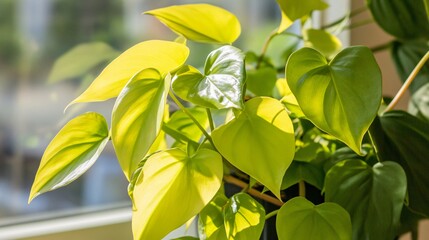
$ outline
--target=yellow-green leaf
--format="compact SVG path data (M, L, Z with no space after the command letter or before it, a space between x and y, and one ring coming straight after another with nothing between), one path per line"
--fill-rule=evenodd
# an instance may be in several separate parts
M322 10L326 9L329 5L324 2L325 1L319 0L304 0L306 1L298 0L277 0L278 3L283 13L292 21L294 21L311 13L312 11L317 10Z
M111 60L118 56L119 52L108 45L102 42L94 42L92 43L86 43L80 44L68 51L56 60L48 78L48 82L52 83L70 79L82 76L92 69L101 64Z
M265 222L265 210L263 206L247 194L245 193L239 193L231 197L225 206L223 211L224 215L224 222L226 234L228 240L256 240L260 239L264 226Z
M72 101L69 105L80 102L92 102L103 101L118 96L122 89L133 76L140 71L147 68L155 68L163 75L180 67L186 60L189 54L189 49L183 44L173 42L157 40L152 40L139 43L127 50L109 64L84 92L79 97Z
M257 97L246 102L244 110L240 113L238 117L213 131L212 136L215 146L219 151L231 164L252 177L264 185L270 190L280 199L280 189L283 177L287 169L292 162L295 150L294 129L291 121L284 107L278 100L266 97Z
M308 29L303 32L303 36L305 41L305 45L306 47L310 47L315 49L322 53L322 54L328 58L332 57L340 51L342 47L342 44L340 40L334 35L324 30L314 29Z
M33 184L31 190L29 198L29 202L40 194L62 187L70 183L76 179L89 169L99 156L108 141L108 127L105 118L97 113L90 112L81 115L73 119L64 126L49 144L45 151L43 156Z
M228 202L228 197L219 194L200 212L198 220L198 230L200 238L206 240L227 240L225 229L224 220L223 210Z
M280 33L284 31L288 28L293 24L293 22L288 16L287 17L283 11L281 13L281 22L278 28L277 33Z
M145 14L153 15L159 20L173 31L180 35L182 35L186 38L197 42L227 44L233 43L239 36L241 32L241 27L237 18L231 13L221 8L208 4L187 4L185 5L177 5L153 10L145 12Z
M170 85L170 75L163 78L160 72L153 68L149 68L142 71L135 75L125 87L118 97L114 106L112 116L112 140L120 165L129 180L136 169L139 163L146 155L160 132L164 114L167 96Z
M277 88L279 92L280 96L282 96L281 100L280 100L285 106L289 112L290 113L295 114L295 116L300 118L305 116L300 107L295 96L293 94L288 84L287 83L286 79L282 78L277 80L276 85Z
M145 163L139 176L134 186L132 199L136 208L133 212L132 224L134 239L160 239L173 230L184 224L191 218L202 210L211 200L215 196L221 185L223 173L222 157L217 152L206 149L201 149L192 156L188 156L187 153L179 149L171 149L151 155Z

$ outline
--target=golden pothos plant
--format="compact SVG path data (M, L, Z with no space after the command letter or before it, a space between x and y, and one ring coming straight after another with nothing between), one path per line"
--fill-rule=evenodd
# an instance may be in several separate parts
M91 167L111 139L120 165L129 184L128 191L133 207L132 228L134 239L161 239L173 230L198 216L199 239L260 239L266 219L276 217L276 233L279 239L328 239L332 240L363 239L391 240L403 232L416 229L418 219L429 217L429 128L428 119L429 72L428 59L429 19L425 10L429 7L428 0L368 0L366 8L353 11L332 24L315 29L312 24L312 12L324 10L330 6L321 0L278 0L283 20L268 38L260 53L241 50L233 45L241 33L240 23L232 13L210 4L195 4L172 6L145 12L159 20L179 36L175 41L153 40L142 42L130 48L111 61L86 90L70 104L101 101L116 97L110 128L101 114L92 112L79 115L64 126L48 146L43 156L29 197L30 201L40 194L69 184ZM381 27L397 39L392 42L374 49L363 46L343 47L336 35L346 29L350 18L368 9ZM116 51L103 44L96 43L78 46L58 60L49 81L78 76L81 71L69 63L73 55L88 54L85 70L116 55ZM382 99L382 74L373 56L373 51L391 49L400 74L406 80L402 89L387 107ZM187 65L189 51L187 40L219 46L207 56L203 66ZM284 53L283 63L276 65L266 53L273 38L286 35L284 47L276 50ZM411 113L392 109L410 85L412 90ZM226 197L224 184L241 186L244 190ZM277 206L277 210L267 213L260 202L268 202ZM288 27L297 22L302 27L299 34L290 32ZM323 203L316 204L314 196L323 197ZM168 110L174 104L180 109L172 113ZM167 135L175 141L166 142Z

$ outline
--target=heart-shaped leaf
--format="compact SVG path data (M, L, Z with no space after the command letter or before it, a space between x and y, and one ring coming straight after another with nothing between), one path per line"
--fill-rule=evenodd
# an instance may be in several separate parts
M294 161L292 163L286 172L284 176L281 189L286 189L290 187L295 184L299 183L300 181L304 181L308 183L321 190L322 190L324 181L324 176L325 174L323 168L314 165L310 163Z
M241 28L240 23L236 17L231 13L221 8L208 4L186 4L166 7L145 12L145 14L153 15L159 20L173 31L180 35L182 35L186 38L194 41L206 43L229 44L233 43L239 36L241 32Z
M92 83L85 92L73 101L69 105L80 102L90 102L103 101L118 96L122 89L131 78L140 71L147 68L154 68L164 75L180 67L186 60L189 54L189 50L185 45L173 42L156 40L152 40L139 43L127 50L109 64Z
M390 1L382 0L367 0L367 4L377 24L387 32L401 39L416 39L422 37L429 38L429 26L424 4L422 0L388 0Z
M32 187L29 198L29 202L40 194L62 187L72 182L88 170L93 164L99 156L107 143L109 134L107 123L103 116L97 113L90 112L81 115L68 122L59 132L49 144L44 153Z
M384 161L386 162L376 164L372 167L368 165L362 160L345 160L334 165L328 172L325 178L325 200L331 202L337 203L346 209L350 214L352 220L353 230L353 239L367 239L390 240L394 238L398 226L406 192L406 176L404 171L400 165L394 162Z
M280 209L277 215L276 223L277 233L279 237L279 240L300 239L323 240L352 240L352 228L349 213L340 206L334 203L324 203L316 206L305 198L301 197L296 197L285 203Z
M286 66L286 73L287 81L301 108L306 117L322 130L334 136L345 143L357 153L361 153L361 145L363 137L376 115L380 105L382 92L381 83L381 73L372 53L366 46L349 47L340 52L329 64L325 57L314 49L306 48L301 49L292 54Z
M82 76L95 67L110 60L112 60L119 55L119 52L114 49L108 45L102 42L94 42L92 43L86 43L80 44L70 50L57 59L52 69L48 78L48 82L52 83L74 78Z
M242 108L243 88L245 77L244 55L241 50L232 46L224 46L211 52L207 58L205 65L204 75L200 73L197 69L191 66L184 67L178 71L173 79L172 87L175 93L181 98L185 100L201 106L218 109L227 108Z
M429 143L429 127L428 123L405 112L401 111L392 111L384 114L380 119L383 130L399 153L393 161L399 163L404 169L407 175L408 189L408 197L409 207L415 211L417 211L429 216L429 175L426 170L429 169L429 153L428 149Z
M425 41L420 40L418 41L410 41L402 42L396 41L392 43L392 49L391 53L401 80L405 82L408 77L411 73L415 67L423 57L429 50L429 43ZM428 61L420 71L411 84L409 88L412 94L414 93L424 85L429 83L429 63Z
M223 156L233 165L267 187L271 191L280 199L280 189L283 177L287 169L292 162L295 150L294 129L291 121L284 107L278 100L266 97L257 97L246 102L244 110L237 117L226 124L216 129L212 133L213 141L216 147Z
M142 71L135 75L124 88L117 99L114 106L112 116L112 141L120 164L127 178L130 179L137 166L147 153L157 137L160 131L164 115L167 96L170 85L170 76L163 78L160 72L155 69L149 68Z
M263 206L247 194L245 193L239 193L231 197L228 202L225 206L223 211L224 217L224 222L227 238L227 239L232 240L249 240L253 239L257 240L260 239L264 226L265 222L265 210Z
M148 158L136 180L132 191L132 197L135 208L132 219L132 226L134 239L161 239L173 230L184 224L191 218L198 213L208 204L218 191L221 185L223 173L222 157L216 152L206 149L201 149L192 156L188 156L187 153L179 149L172 149L153 154ZM176 205L180 202L180 206Z
M305 44L306 47L310 47L315 49L319 51L325 56L329 58L333 56L338 53L341 49L342 48L342 44L340 40L334 35L324 30L314 29L306 29L303 33Z
M223 210L225 206L226 206L228 202L228 198L223 195L218 195L200 212L198 220L198 225L199 235L201 239L208 240L226 240L227 238L225 230Z

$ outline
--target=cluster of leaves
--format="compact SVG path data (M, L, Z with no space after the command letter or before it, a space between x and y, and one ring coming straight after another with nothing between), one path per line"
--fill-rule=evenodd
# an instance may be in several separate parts
M379 113L382 102L382 76L371 50L365 46L343 47L337 37L327 29L314 29L311 24L311 12L329 7L322 1L278 0L283 15L280 25L268 39L265 50L272 38L282 34L295 22L300 22L302 29L300 39L305 47L298 49L281 49L289 59L280 66L275 66L265 54L246 53L231 45L240 35L240 23L232 13L209 4L193 4L168 7L145 12L155 17L180 36L174 41L150 40L135 45L113 60L82 94L70 104L101 101L116 97L110 130L103 116L93 112L83 114L68 122L48 146L43 157L30 194L30 201L39 194L64 186L83 174L94 162L111 138L121 168L130 184L128 190L133 206L132 228L135 239L161 239L171 231L193 219L198 214L199 236L203 239L260 239L266 219L275 215L278 239L392 239L400 233L400 226L414 226L417 216L429 216L429 179L425 171L428 167L429 126L427 121L403 111L387 111ZM368 4L375 18L383 28L402 39L427 37L427 22L416 32L411 31L411 23L391 21L403 4L414 9L410 16L410 22L427 14L419 8L402 1L371 0ZM189 54L186 40L222 45L210 53L201 69L185 64ZM324 193L325 203L314 205L305 192L305 185L312 185L320 196ZM225 183L244 183L244 191L227 197L223 187ZM267 214L257 198L275 200L281 209ZM284 191L299 185L299 196L284 196ZM172 103L181 109L170 115L169 107ZM91 47L87 45L73 50L85 53ZM67 71L65 77L78 76L77 70ZM88 68L100 63L88 57ZM58 79L62 72L55 69L52 79ZM96 52L107 48L98 43ZM111 57L109 48L104 56ZM66 56L58 61L68 62ZM397 59L407 62L398 54ZM173 140L167 143L167 135Z

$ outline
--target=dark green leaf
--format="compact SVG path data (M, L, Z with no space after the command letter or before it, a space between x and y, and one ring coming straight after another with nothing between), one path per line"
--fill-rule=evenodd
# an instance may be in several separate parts
M424 55L429 51L429 46L427 42L423 41L413 41L401 42L395 41L392 45L392 57L395 63L396 68L399 74L401 80L404 82L408 77ZM412 83L409 88L413 94L424 85L429 83L429 63L428 61L422 69Z
M312 164L303 162L293 161L292 163L286 172L284 176L281 189L285 189L301 181L304 181L312 185L321 190L322 190L323 186L324 178L324 171L322 167L316 166Z
M408 185L408 197L409 207L415 211L417 211L429 216L429 176L428 172L429 166L429 153L428 149L429 143L429 125L428 123L402 111L392 111L384 114L380 119L383 129L395 148L401 153L393 161L398 162L404 169L407 175Z
M414 115L426 121L429 121L429 81L428 83L424 85L418 90L414 93L409 103L409 112Z
M219 109L232 107L237 108L242 108L243 88L245 78L244 59L244 54L238 49L228 45L215 50L210 53L205 63L204 74L202 74L195 68L191 66L184 67L178 71L173 79L172 87L175 93L181 98L185 100L201 106Z
M260 238L265 222L265 210L261 204L245 193L239 193L230 198L223 211L224 215L224 222L227 239L232 240L257 240Z
M334 203L324 203L316 206L305 198L301 197L296 197L285 203L280 209L277 216L276 225L279 240L299 239L318 240L351 240L352 227L349 214L340 206Z
M322 130L336 137L345 143L356 152L361 154L361 144L364 136L377 113L381 102L381 73L372 53L367 47L358 46L347 48L339 53L329 64L325 57L314 49L306 48L301 49L292 54L288 61L286 68L286 76L289 87L297 99L300 106L306 117Z
M248 70L247 73L247 89L251 91L253 93L258 96L271 96L273 95L273 91L277 80L277 73L275 69L273 68L267 67L263 67L265 68L261 68L253 70Z
M376 164L372 167L360 160L346 160L338 163L329 170L325 178L325 200L331 202L337 203L343 207L350 213L353 229L353 239L358 240L362 239L377 240L392 240L398 228L402 208L405 197L407 184L405 172L400 165L394 162L388 161Z
M367 0L367 4L376 22L387 32L401 39L414 39L422 37L429 37L429 26L424 4L422 0Z

